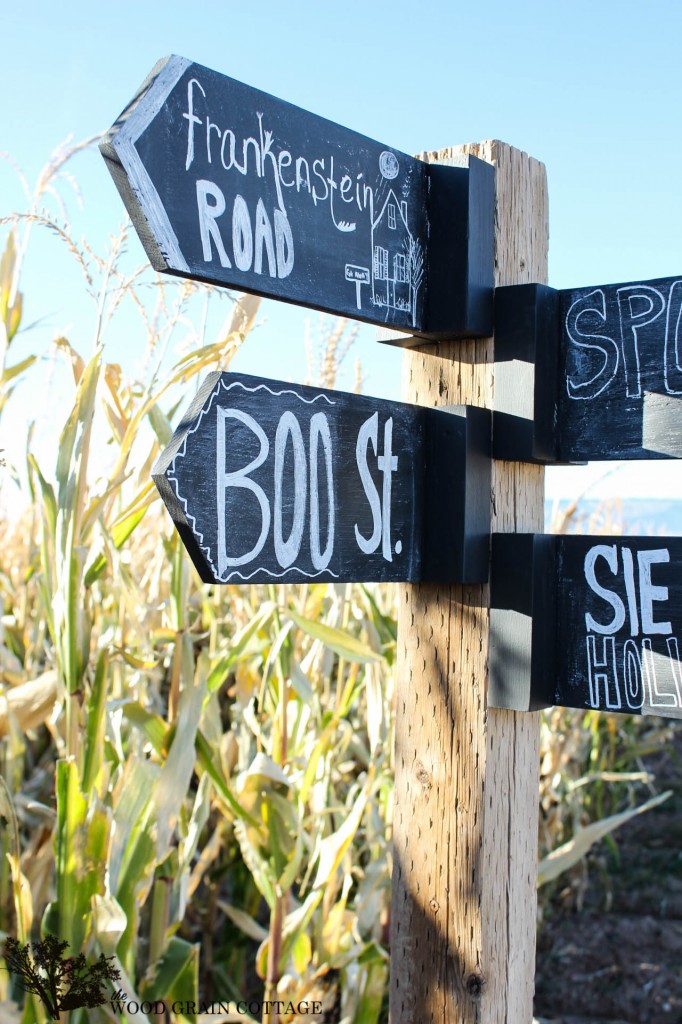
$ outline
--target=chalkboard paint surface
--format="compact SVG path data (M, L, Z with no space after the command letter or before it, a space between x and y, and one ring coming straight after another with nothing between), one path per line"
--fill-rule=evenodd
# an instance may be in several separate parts
M592 460L682 458L682 279L670 278L643 282L558 291L536 285L502 289L496 295L496 358L502 363L496 418L500 444L494 443L496 457L537 458L541 461L576 462ZM533 367L537 387L521 387Z
M682 638L682 539L663 538L616 537L568 537L557 540L557 648L559 658L554 704L628 713L682 717L682 664L679 657Z
M565 459L668 458L682 455L682 279L671 278L640 283L613 285L562 292L560 305L563 334L559 404L559 455Z
M491 702L497 706L523 708L556 705L612 712L682 718L682 663L679 656L682 639L682 539L662 537L590 536L493 537L491 631L493 636Z
M490 324L462 323L471 312L457 307L464 301L461 277L469 272L468 168L449 168L434 177L427 164L176 55L160 63L100 146L152 263L156 269L266 295L417 333L452 328L489 330ZM437 218L436 235L448 237L446 292L441 309L431 287L445 272L431 265L429 212ZM477 281L478 291L487 291L488 321L492 310L492 169L475 160L488 185L489 228L484 259L490 282Z
M445 412L246 376L216 373L209 375L152 474L202 580L227 583L447 579L475 582L487 579L490 487L489 414L484 410L461 407Z

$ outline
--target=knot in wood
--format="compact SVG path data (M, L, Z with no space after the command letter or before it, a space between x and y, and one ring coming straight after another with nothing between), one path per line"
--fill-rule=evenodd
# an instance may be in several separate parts
M480 998L482 992L484 981L482 976L477 973L471 973L466 980L466 988L469 995L474 999Z
M430 906L433 912L436 913L439 911L440 907L439 902L434 898L433 897L430 901Z
M432 787L431 775L420 761L416 761L415 770L416 777L421 786L424 793L426 794Z

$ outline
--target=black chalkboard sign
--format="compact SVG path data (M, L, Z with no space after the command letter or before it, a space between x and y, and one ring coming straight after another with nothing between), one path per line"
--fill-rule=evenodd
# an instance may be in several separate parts
M662 537L595 536L493 536L491 594L491 671L490 702L495 706L524 709L556 705L612 712L682 718L682 662L679 655L682 638L682 539Z
M565 462L593 460L682 458L682 279L669 278L642 282L557 291L538 285L517 286L496 291L496 359L501 363L496 373L496 407L494 429L494 453L496 457Z
M175 55L159 63L102 143L100 147L153 266L158 270L273 297L432 338L490 333L492 326L494 180L492 167L472 157L468 167L435 167Z
M411 581L422 580L484 582L488 577L490 493L490 416L487 410L465 407L442 411L230 373L210 373L153 471L154 480L202 580L213 583L336 581Z

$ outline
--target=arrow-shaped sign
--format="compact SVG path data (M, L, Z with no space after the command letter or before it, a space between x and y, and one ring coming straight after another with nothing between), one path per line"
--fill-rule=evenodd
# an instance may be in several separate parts
M429 338L490 334L492 322L494 177L492 167L472 157L468 167L435 167L175 55L159 63L101 144L101 149L153 266L159 270L353 317Z
M202 580L213 583L335 581L418 581L483 582L488 576L490 497L490 415L485 409L462 407L441 411L229 373L210 373L152 474Z

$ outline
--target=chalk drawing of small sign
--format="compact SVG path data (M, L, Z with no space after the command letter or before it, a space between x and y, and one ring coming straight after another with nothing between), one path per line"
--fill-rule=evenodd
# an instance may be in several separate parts
M345 280L356 283L356 300L358 309L362 309L361 292L361 288L362 284L370 284L370 273L369 268L349 264L345 264Z

